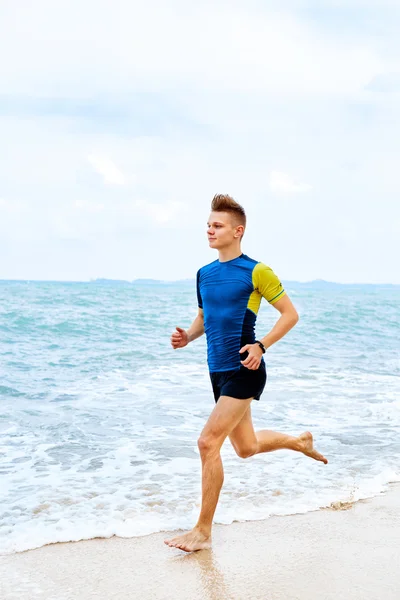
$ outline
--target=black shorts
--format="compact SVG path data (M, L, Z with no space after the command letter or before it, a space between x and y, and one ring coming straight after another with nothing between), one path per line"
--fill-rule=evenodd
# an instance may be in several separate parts
M265 386L267 377L265 363L263 360L257 370L250 370L242 365L236 370L209 373L211 380L215 401L216 403L220 396L227 396L239 399L245 399L252 398L259 400Z

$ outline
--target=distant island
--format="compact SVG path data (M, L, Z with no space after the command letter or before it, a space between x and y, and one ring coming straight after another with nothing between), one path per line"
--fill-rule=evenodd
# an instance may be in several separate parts
M331 289L346 286L359 287L363 287L367 286L372 287L400 287L400 285L387 283L388 284L366 283L341 283L328 281L321 279L316 279L311 281L303 282L292 280L283 280L282 282L285 287L310 287L322 289ZM90 280L90 283L98 284L117 285L138 285L142 286L171 285L182 285L195 286L195 279L171 280L145 279L146 278L136 279L132 281L100 278L98 279Z
M129 285L132 283L130 282L125 280L111 279L103 278L99 278L97 279L92 279L91 278L90 283L97 283L111 285Z
M98 278L96 279L91 279L89 283L99 284L114 285L171 285L175 284L186 285L193 285L194 280L190 279L170 281L168 280L144 279L137 279L132 281L102 278Z
M167 280L144 279L137 279L132 281L132 284L139 285L169 285L174 284L193 285L195 281L194 279L187 279L171 281Z

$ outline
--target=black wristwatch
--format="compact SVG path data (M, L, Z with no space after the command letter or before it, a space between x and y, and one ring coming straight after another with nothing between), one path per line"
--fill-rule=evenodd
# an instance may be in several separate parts
M266 351L266 349L262 342L258 341L260 340L255 340L255 344L256 342L260 347L263 353L263 355Z

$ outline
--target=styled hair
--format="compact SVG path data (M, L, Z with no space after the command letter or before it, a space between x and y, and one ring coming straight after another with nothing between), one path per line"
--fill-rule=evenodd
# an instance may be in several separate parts
M211 205L211 211L220 212L226 212L232 214L237 222L237 223L246 227L246 216L244 208L234 200L231 196L223 194L218 194L214 196Z

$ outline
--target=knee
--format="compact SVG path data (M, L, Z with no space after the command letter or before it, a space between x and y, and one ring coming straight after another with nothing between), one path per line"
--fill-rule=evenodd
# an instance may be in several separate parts
M218 446L216 440L209 436L201 436L198 440L197 444L198 444L199 451L201 456L209 455L213 453L218 450Z
M256 454L257 452L257 446L255 445L253 446L239 447L235 447L236 452L239 457L245 459L250 457Z

